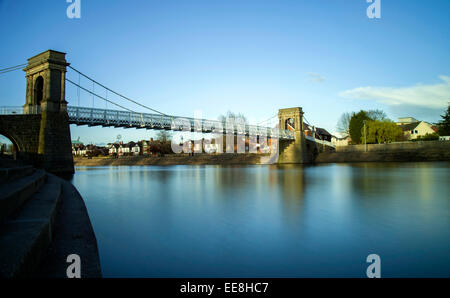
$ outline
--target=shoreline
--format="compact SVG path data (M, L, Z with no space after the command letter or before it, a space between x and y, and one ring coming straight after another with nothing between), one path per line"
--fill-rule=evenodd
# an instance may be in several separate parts
M183 165L261 165L260 160L264 155L258 154L235 154L213 155L200 154L195 156L181 155L167 155L163 157L133 156L116 158L102 157L94 157L90 159L86 157L78 158L74 158L74 166L84 166L88 167L103 166L160 166ZM422 152L418 151L376 152L344 152L320 153L312 165L317 164L340 163L357 163L366 162L370 163L393 162L441 162L450 161L450 151L436 150Z
M427 142L408 142L400 143L378 144L368 144L366 149L364 145L354 145L338 147L336 152L332 152L320 153L316 159L316 163L331 163L354 162L421 162L428 161L432 162L437 161L450 161L450 142L434 141L429 141Z
M238 164L247 165L256 165L260 164L260 159L266 155L260 154L238 154L222 154L218 155L202 154L191 156L183 154L181 155L175 154L165 155L164 157L150 156L123 156L118 158L104 157L93 157L90 159L86 157L74 157L74 166L147 166L152 165L156 166L181 165L240 165Z

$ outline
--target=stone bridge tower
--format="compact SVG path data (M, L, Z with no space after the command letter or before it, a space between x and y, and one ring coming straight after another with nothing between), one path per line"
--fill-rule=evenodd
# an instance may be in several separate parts
M24 106L25 114L35 114L40 112L41 116L38 141L37 153L39 160L39 165L51 172L60 173L73 173L74 171L71 144L70 129L67 111L67 103L65 99L65 82L66 68L69 64L65 59L65 53L49 50L28 59L28 66L25 69L27 82L26 97L26 102Z
M281 164L290 164L288 163L296 164L313 162L315 158L313 150L316 148L310 145L305 138L303 131L303 112L301 107L296 107L294 108L280 109L278 115L280 129L289 130L293 131L295 136L295 140L286 140L280 141L280 147L278 163Z
M53 173L62 174L69 174L74 172L71 144L70 129L65 98L65 75L68 64L65 59L65 53L49 50L28 59L28 65L23 69L26 73L26 101L23 114L4 115L0 116L0 133L8 137L13 143L17 152L17 158Z

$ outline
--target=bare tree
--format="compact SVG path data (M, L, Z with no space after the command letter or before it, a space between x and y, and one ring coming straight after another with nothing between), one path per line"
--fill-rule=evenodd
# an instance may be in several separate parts
M220 115L217 119L223 122L225 122L228 120L226 119L231 119L235 120L238 119L242 119L244 123L248 124L248 121L246 117L241 113L237 113L237 114L230 111L228 111L226 115Z
M350 113L348 112L344 112L346 113L343 113L338 121L337 126L337 130L346 136L350 135L349 131L349 127L350 121L352 117L354 114L354 112Z
M163 143L167 142L171 140L171 134L164 130L160 130L157 135L156 139Z
M342 133L346 136L350 136L350 128L349 130L350 122L351 118L355 115L355 112L344 112L339 119L336 127L338 132ZM387 116L385 112L377 109L378 110L373 110L365 111L367 117L375 121L380 121L387 120Z
M378 110L371 110L367 111L367 116L371 119L375 121L379 121L386 120L387 118L387 116L385 112L377 109Z

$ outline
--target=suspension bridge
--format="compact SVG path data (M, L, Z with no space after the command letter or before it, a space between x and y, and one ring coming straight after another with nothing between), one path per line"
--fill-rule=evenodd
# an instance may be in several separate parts
M281 142L280 149L293 153L280 154L279 162L304 162L309 160L303 152L308 151L311 143L332 146L317 138L303 135L303 112L301 108L283 109L276 115L256 125L252 125L239 118L216 120L177 116L164 113L141 103L110 88L70 65L65 59L65 53L49 50L28 59L28 63L1 69L0 75L22 69L26 72L27 84L25 105L21 107L0 107L0 133L11 139L22 158L32 161L55 172L73 172L73 160L71 155L70 124L94 126L160 130L185 131L225 135L231 134L276 139ZM79 105L69 104L66 100L66 83L75 87ZM92 107L80 106L81 91L92 97ZM113 105L115 109L94 107L94 99L102 100L107 105ZM150 111L145 113L129 108L130 105ZM276 125L269 126L261 124L276 120ZM92 87L81 86L81 78ZM99 94L102 88L105 95ZM127 106L121 102L127 102Z
M294 140L294 133L289 130L281 130L277 128L245 124L231 123L232 126L226 121L199 119L194 118L128 111L107 109L103 109L88 107L68 106L67 111L69 119L69 124L106 127L125 128L183 131L220 134L225 135L231 133L235 135L256 136ZM0 107L0 115L41 114L40 109L34 109L26 111L24 107Z

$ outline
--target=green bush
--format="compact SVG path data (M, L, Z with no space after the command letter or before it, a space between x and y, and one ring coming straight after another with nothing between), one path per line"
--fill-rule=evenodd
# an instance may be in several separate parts
M353 115L350 120L349 127L349 131L352 142L352 144L361 144L362 142L362 138L361 138L363 135L362 130L364 126L364 121L371 120L368 115L366 111L361 111Z
M439 135L436 133L431 133L433 134L428 133L423 136L420 136L415 139L411 140L414 141L434 141L439 140Z
M367 143L378 144L385 143L389 143L403 140L403 132L401 128L395 123L389 120L384 120L380 121L367 121L366 123ZM361 130L362 140L364 140L364 126Z

